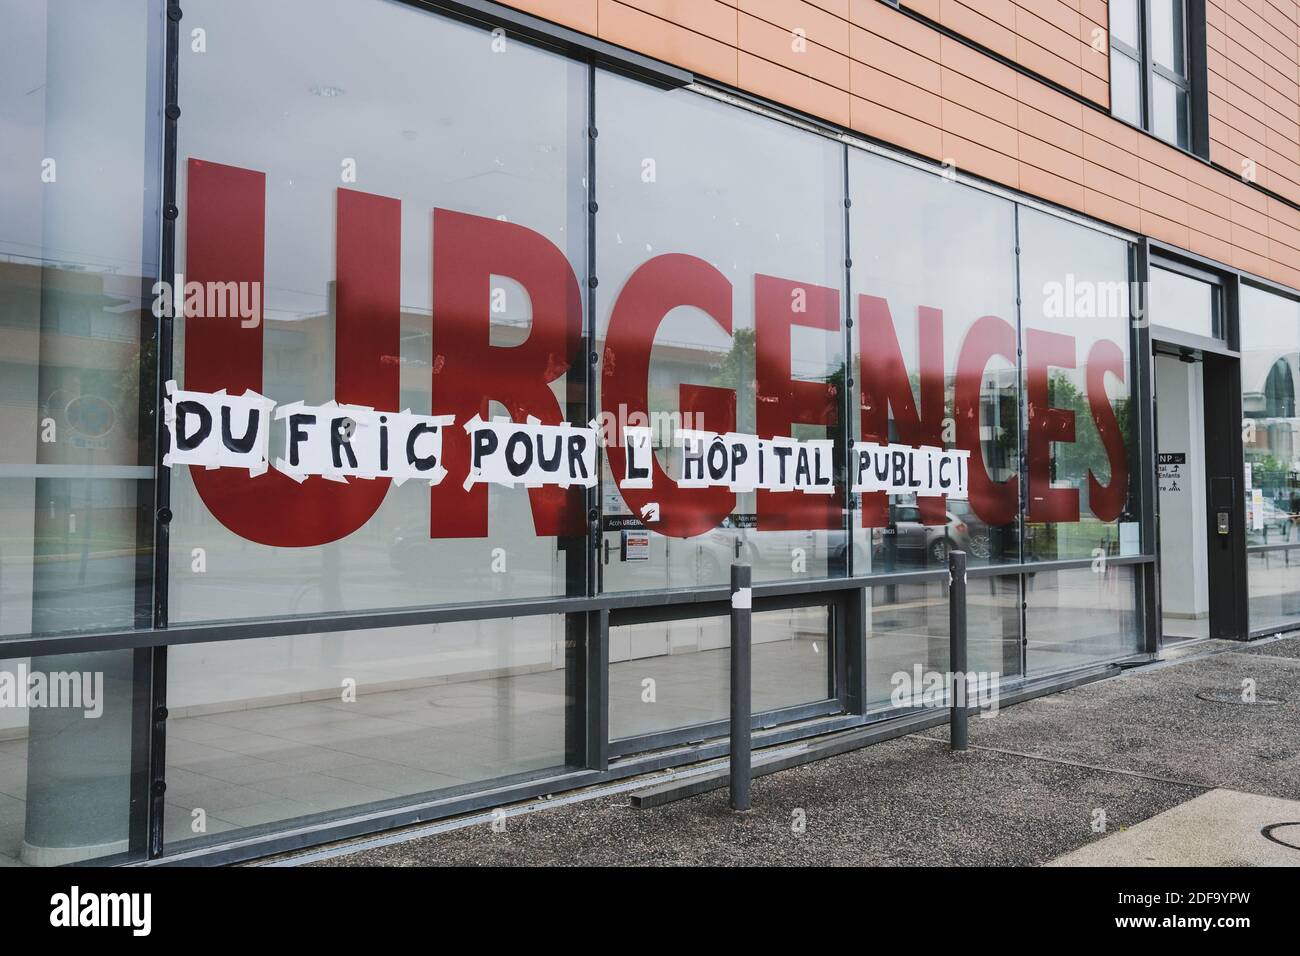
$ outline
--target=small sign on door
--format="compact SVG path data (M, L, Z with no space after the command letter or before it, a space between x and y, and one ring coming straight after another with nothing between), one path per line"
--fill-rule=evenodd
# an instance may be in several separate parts
M622 530L621 559L625 561L645 561L650 559L650 531L643 530Z

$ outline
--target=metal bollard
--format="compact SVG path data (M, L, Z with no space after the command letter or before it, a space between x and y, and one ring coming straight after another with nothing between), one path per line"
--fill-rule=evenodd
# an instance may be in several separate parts
M752 776L751 755L751 623L752 608L751 567L744 564L733 564L731 568L730 655L730 750L729 771L730 805L734 811L748 811L751 807L750 793Z
M950 589L949 594L950 672L953 676L950 706L950 742L952 751L966 751L968 747L968 703L969 683L967 679L967 659L966 554L961 551L950 551L949 556Z

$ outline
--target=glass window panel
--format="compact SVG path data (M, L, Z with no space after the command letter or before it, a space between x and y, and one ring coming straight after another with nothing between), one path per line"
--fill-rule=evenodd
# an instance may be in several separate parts
M150 653L126 650L48 657L0 660L0 817L0 866L55 866L86 861L117 862L143 854L143 802L133 800L133 725L149 717L136 706L137 659Z
M0 0L0 167L12 173L0 179L0 635L124 628L150 624L154 445L152 409L155 322L150 293L158 273L159 167L158 93L162 85L161 52L149 44L162 18L159 5Z
M1028 472L1026 484L1025 560L1044 560L1138 553L1131 402L1129 246L1125 241L1045 213L1022 207L1020 214L1020 259Z
M1300 550L1283 549L1252 552L1248 554L1248 599L1249 627L1253 632L1272 628L1291 630L1300 618Z
M1184 0L1148 0L1151 20L1152 58L1155 63L1182 76L1186 76L1184 26Z
M186 10L213 38L204 54L182 50L178 270L208 284L263 270L263 289L241 279L260 299L260 314L221 334L263 348L262 366L247 368L242 347L186 356L187 337L220 317L177 320L176 375L179 381L262 383L261 392L281 404L336 399L336 375L389 393L367 406L457 417L458 427L474 415L586 420L581 401L569 405L577 338L563 339L567 315L580 324L577 277L585 277L588 68L557 55L390 0L285 0L196 0ZM582 521L582 491L535 505L524 487L463 490L467 464L453 464L437 489L417 480L384 488L360 478L342 486L313 477L299 487L274 470L254 480L225 468L216 478L182 466L173 472L171 615L173 622L557 595L582 589L585 547L561 549L562 536L539 530L540 521ZM477 291L451 292L435 318L431 261L438 250L473 250ZM359 341L378 341L380 330L336 344L347 295L355 321L377 323L390 313L385 305L355 306L370 294L398 314L390 345L358 358ZM237 198L243 219L236 230L206 226ZM285 421L272 429L270 460L284 458ZM292 67L285 58L286 35L311 54ZM471 266L446 267L446 289L470 274ZM283 520L312 495L311 520ZM264 238L264 256L240 259L241 249ZM345 199L366 204L343 226ZM340 282L341 262L363 262ZM533 296L546 294L546 308L533 315ZM461 240L471 226L487 239Z
M1187 148L1189 143L1188 122L1188 96L1185 91L1161 76L1153 75L1152 132L1158 137L1183 148Z
M0 636L128 629L152 624L154 320L150 305L158 266L162 4L145 2L108 4L85 0L0 0L0 223ZM143 804L132 804L133 722L149 719L137 709L136 660L147 652L115 651L0 661L0 865L52 865L139 855Z
M1139 50L1141 45L1139 27L1138 0L1111 0L1108 5L1111 34L1119 40L1125 43L1135 50Z
M1015 358L1015 209L1010 202L928 172L855 150L850 152L852 275L860 414L850 424L857 439L873 427L870 406L889 397L888 440L914 444L938 444L972 451L972 473L981 463L989 478L986 484L972 483L967 498L950 498L933 512L939 500L892 497L884 513L879 499L864 498L855 535L854 574L944 566L949 548L967 550L971 565L1012 562L1019 560L1016 478L1019 456L1019 397ZM912 390L914 410L900 413L884 369L877 371L896 341L908 376L900 388ZM935 347L922 333L936 314L938 310L942 344L943 370L929 374L921 369L922 346ZM933 373L942 377L942 409L926 408L925 382ZM915 431L910 416L918 415L930 427Z
M609 637L609 738L625 739L729 719L730 708L730 622L726 616L621 626L611 629ZM828 699L832 693L833 660L829 640L829 612L825 606L753 613L752 618L752 713L757 714Z
M1300 371L1300 303L1243 284L1239 298L1240 321L1247 544L1254 548L1300 541L1300 419L1296 407L1296 384ZM1250 627L1256 630L1279 623L1285 618L1300 619L1300 551L1255 552L1250 555L1248 574L1250 597Z
M843 148L832 141L685 90L667 92L603 71L597 75L598 128L597 325L602 415L617 443L607 454L602 489L604 515L603 588L610 591L726 584L729 566L738 559L752 563L756 581L842 574L845 551L842 491L827 495L674 488L670 482L681 474L682 448L677 435L688 417L695 430L836 441L835 459L841 455L837 424L845 371L843 327ZM623 425L651 426L657 465L648 491L620 487L613 468L624 468ZM643 507L656 505L658 517L641 524Z
M214 839L248 835L293 821L321 820L363 807L371 809L400 804L416 794L482 789L483 781L513 778L566 765L566 720L571 719L572 693L566 684L564 617L531 617L185 645L171 648L168 659L167 846L174 853Z
M1212 284L1164 269L1152 268L1150 273L1149 305L1151 322L1156 325L1209 337L1215 336L1214 322L1215 314L1216 287Z
M1141 67L1137 61L1112 48L1111 55L1111 112L1117 117L1135 125L1142 125L1141 108Z
M923 702L917 696L924 693L927 674L947 675L949 664L949 617L947 582L926 583L876 586L867 590L867 631L866 640L868 700L870 709L909 708ZM968 671L982 676L989 687L1020 673L1021 641L1019 577L1011 576L970 578L967 585Z
M1025 575L1027 676L1034 676L1067 670L1138 653L1141 648L1141 629L1136 610L1135 574L1133 566L1100 564L1092 568L1054 571L1042 570Z

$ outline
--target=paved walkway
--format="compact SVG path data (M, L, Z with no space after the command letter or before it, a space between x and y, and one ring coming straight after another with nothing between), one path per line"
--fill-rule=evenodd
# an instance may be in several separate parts
M1300 637L1254 645L1212 642L1194 645L1185 658L1005 709L994 718L971 721L972 750L953 755L942 727L755 780L751 814L732 814L723 790L648 811L632 809L625 794L549 808L543 800L494 828L488 821L322 859L319 852L303 860L321 865L650 865L1197 864L1300 865ZM1242 702L1243 689L1253 690L1255 703Z

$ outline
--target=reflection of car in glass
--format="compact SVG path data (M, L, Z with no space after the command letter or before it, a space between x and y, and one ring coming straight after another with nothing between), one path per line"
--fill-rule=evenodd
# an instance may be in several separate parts
M789 565L796 548L801 550L808 567L819 567L818 562L843 557L843 543L831 544L826 539L827 533L809 530L759 530L751 524L739 524L732 515L721 520L718 527L693 539L699 548L700 574L702 579L723 580L731 563L747 563L756 568L765 567L772 569Z
M979 518L968 500L948 499L948 512L966 526L969 543L967 550L972 557L984 560L988 559L991 553L991 539L989 527Z
M1262 527L1252 510L1253 506L1248 499L1247 505L1248 517L1247 521L1248 537L1248 544L1276 544L1287 543L1296 539L1300 531L1292 514L1282 509L1273 499L1264 498L1260 507Z
M924 555L923 560L933 563L945 563L950 549L963 550L974 554L969 526L962 518L950 511L946 513L946 523L942 525L923 525L919 508L914 505L902 505L891 508L891 524L885 529L872 529L873 554L883 555L891 548L895 548L901 557ZM985 554L987 554L987 529L984 529Z

